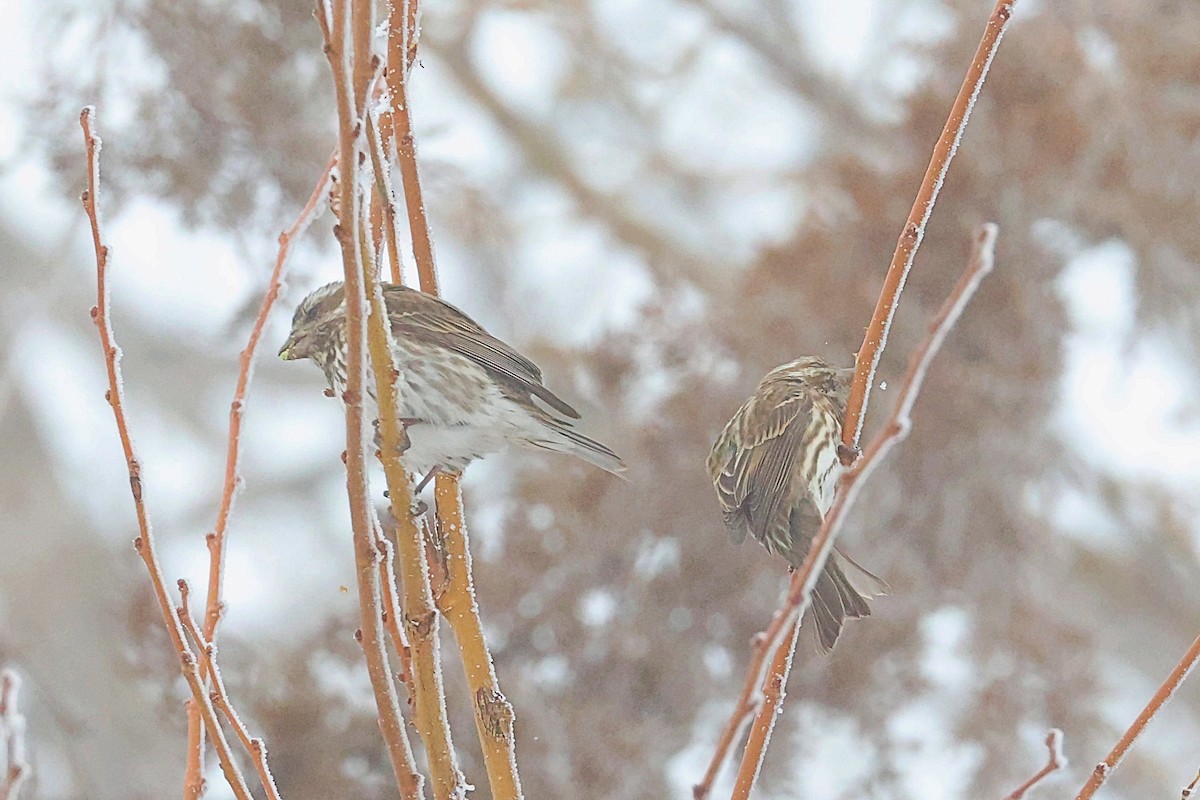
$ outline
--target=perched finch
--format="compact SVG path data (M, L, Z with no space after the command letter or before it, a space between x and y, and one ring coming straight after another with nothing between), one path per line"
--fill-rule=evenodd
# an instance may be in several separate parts
M496 339L458 309L436 297L399 285L383 284L383 293L394 344L393 354L399 371L397 385L400 416L411 442L403 457L408 470L429 476L436 469L462 470L468 463L515 443L572 455L617 475L625 469L622 460L606 446L573 430L570 421L580 418L575 410L543 385L541 369L503 342ZM291 332L279 355L285 360L311 358L324 372L332 390L340 394L345 389L347 348L345 293L341 281L314 290L300 303L294 315ZM374 398L374 381L368 379L368 394Z
M706 463L715 487L728 532L735 543L741 543L749 532L770 552L782 555L794 569L801 565L832 501L842 469L840 456L842 425L853 370L837 370L818 358L805 357L771 370L718 436ZM831 555L814 587L810 607L822 649L832 650L846 617L859 618L869 616L868 597L881 592L887 586L837 551ZM866 590L854 586L842 567L851 568Z

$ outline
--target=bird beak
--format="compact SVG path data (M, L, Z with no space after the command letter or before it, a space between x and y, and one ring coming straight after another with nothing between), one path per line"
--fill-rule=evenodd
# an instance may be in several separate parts
M291 351L295 344L294 340L290 337L281 349L278 356L283 360L292 360L293 356Z

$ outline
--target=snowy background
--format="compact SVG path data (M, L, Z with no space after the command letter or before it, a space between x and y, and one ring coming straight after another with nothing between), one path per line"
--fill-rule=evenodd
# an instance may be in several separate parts
M849 364L930 150L990 10L990 3L667 0L427 2L413 105L445 296L542 365L549 385L584 412L585 428L631 463L629 485L554 457L504 453L472 467L466 481L481 600L501 684L517 710L518 757L529 797L689 798L741 681L749 637L767 621L786 576L761 549L728 545L702 465L709 442L763 371L810 351ZM826 658L803 636L787 706L759 788L762 798L945 798L1003 796L1042 764L1045 729L1061 726L1073 765L1039 796L1071 796L1200 630L1196 590L1200 420L1196 370L1200 323L1200 8L1193 2L1020 2L911 277L880 378L893 381L966 259L968 231L983 219L1000 223L999 263L931 374L911 438L867 490L846 534L846 548L894 587ZM0 660L25 676L34 798L149 798L179 791L183 755L182 688L131 539L135 523L93 326L94 263L78 198L84 175L78 108L99 107L116 334L124 350L129 411L167 574L201 584L224 466L224 434L238 359L273 260L276 236L294 217L333 148L333 109L318 32L307 3L3 0L0 141ZM283 301L268 325L245 425L242 494L231 526L221 658L237 704L267 741L285 798L389 797L388 775L352 633L355 604L337 404L323 397L317 369L274 359L295 302L339 270L325 214L297 247ZM1198 767L1200 694L1187 683L1105 789L1110 798L1176 797ZM451 708L468 779L484 784L465 703ZM463 694L452 648L445 648L451 694ZM873 395L875 419L891 400L886 389Z

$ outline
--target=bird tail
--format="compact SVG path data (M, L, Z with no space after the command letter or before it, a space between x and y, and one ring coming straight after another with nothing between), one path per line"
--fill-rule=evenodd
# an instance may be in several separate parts
M546 422L548 436L530 442L535 446L555 452L564 453L575 456L593 465L620 477L626 469L624 462L608 447L567 427L566 424L554 420Z
M822 651L832 651L846 618L863 618L870 615L869 598L887 591L887 584L838 551L831 555L817 581L811 598L810 609ZM854 571L858 585L850 580L843 568L844 564Z

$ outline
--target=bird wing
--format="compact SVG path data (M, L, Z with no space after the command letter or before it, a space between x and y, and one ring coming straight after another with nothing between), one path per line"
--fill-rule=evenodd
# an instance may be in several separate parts
M523 393L534 395L560 413L572 419L579 419L579 413L543 385L541 371L536 365L502 341L492 336L463 312L439 298L399 285L384 286L385 301L393 334L441 345L477 363L486 369L515 383Z
M731 534L740 542L747 529L766 542L769 529L775 524L791 488L797 454L801 446L807 418L812 414L812 400L807 392L778 384L755 393L734 416L718 442L726 442L724 464L710 464L719 499Z

